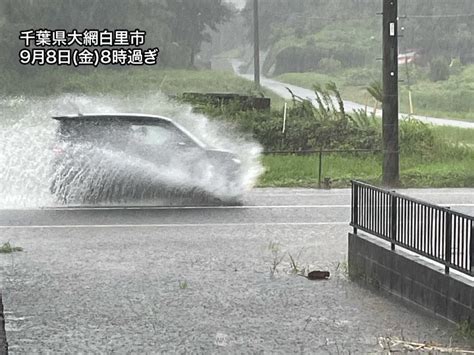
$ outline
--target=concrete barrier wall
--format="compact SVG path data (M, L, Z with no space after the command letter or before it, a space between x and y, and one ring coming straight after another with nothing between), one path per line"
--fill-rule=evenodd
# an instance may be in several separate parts
M474 281L470 278L453 274L444 275L444 266L437 266L428 260L398 248L394 251L390 251L390 244L383 240L363 234L356 235L349 232L349 243L348 260L349 274L351 278L385 291L411 303L416 304L449 320L456 322L469 321L474 324Z
M6 335L5 325L4 310L1 292L0 294L0 354L7 355L8 355L8 345Z

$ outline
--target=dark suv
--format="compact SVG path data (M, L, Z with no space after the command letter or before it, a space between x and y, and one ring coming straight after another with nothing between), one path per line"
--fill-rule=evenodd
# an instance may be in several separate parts
M148 199L178 192L181 194L189 192L222 195L225 189L230 191L240 178L241 163L237 156L230 152L211 148L203 143L189 132L171 119L158 116L133 114L97 114L53 117L59 121L56 144L54 148L53 177L50 190L62 203L95 203L105 201L122 201L132 199Z

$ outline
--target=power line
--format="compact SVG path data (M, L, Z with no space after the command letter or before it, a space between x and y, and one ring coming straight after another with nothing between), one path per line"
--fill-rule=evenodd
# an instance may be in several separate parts
M359 17L336 17L338 16L330 17L314 17L316 16L307 17L308 19L312 19L331 20L363 20L372 19L376 16L374 15L375 16ZM306 17L303 15L298 15L298 17Z
M342 20L346 21L351 20L367 20L372 19L378 14L374 14L373 16L345 17L341 16L332 16L328 17L320 16L307 16L303 14L291 14L290 17L302 17L307 19L328 20ZM419 18L417 19L428 18L451 18L470 17L474 17L474 13L470 13L468 14L449 14L441 15L443 14L427 15L409 15L405 14L405 15L399 17L400 19Z

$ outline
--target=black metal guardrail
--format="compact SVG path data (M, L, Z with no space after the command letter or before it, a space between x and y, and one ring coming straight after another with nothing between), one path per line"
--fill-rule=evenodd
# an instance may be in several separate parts
M318 167L317 171L318 177L318 185L321 189L322 181L322 174L323 154L332 153L372 153L383 152L379 149L317 149L308 149L306 150L271 150L262 152L265 155L313 155L318 154Z
M352 181L351 223L355 235L360 230L389 241L393 251L397 245L435 261L445 265L445 273L448 274L450 268L455 269L467 275L474 276L474 217L439 206L408 197L394 192L386 190L358 181Z

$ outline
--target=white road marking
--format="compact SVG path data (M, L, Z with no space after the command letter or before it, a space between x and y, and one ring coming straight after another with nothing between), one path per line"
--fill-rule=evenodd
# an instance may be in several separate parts
M350 190L345 193L333 193L329 192L325 193L317 192L311 193L313 192L295 192L267 193L258 191L254 193L254 196L263 197L285 197L296 196L319 197L350 197L351 193ZM434 196L457 196L474 195L474 191L471 189L468 191L437 192L433 191L434 192L427 191L427 192L416 190L418 191L402 190L394 190L398 193L409 196L423 196L427 195Z
M43 208L38 210L53 211L79 211L96 210L98 211L103 210L107 211L108 210L200 210L205 209L209 210L216 209L227 209L231 210L236 209L290 209L313 208L350 208L350 204L338 205L332 205L327 205L260 205L254 206L250 205L246 206L102 206L93 206L61 207ZM36 209L31 211L37 211Z
M339 208L346 209L352 206L349 204L328 204L324 205L261 205L231 206L82 206L60 207L45 207L34 209L30 209L26 208L22 209L4 209L3 211L18 211L27 212L50 211L56 212L73 211L104 211L151 210L216 210L220 209L235 210L267 209L317 209L319 208L324 209ZM436 205L446 207L474 207L474 203L445 203ZM2 208L0 210L0 215L2 212Z
M260 223L215 223L171 224L119 224L115 225L111 224L97 225L98 224L84 225L13 225L11 226L1 225L0 229L60 229L75 228L79 229L90 228L155 228L170 227L174 228L179 227L223 227L250 226L313 226L336 225L344 225L349 226L349 222L287 222L289 223L281 222L277 222L273 223L269 222L264 222Z
M255 205L233 206L151 206L82 206L60 207L44 207L36 209L6 209L3 211L24 211L22 212L53 211L59 212L68 211L98 211L143 210L216 210L220 209L235 210L267 209L316 209L320 208L324 209L337 208L350 208L351 204L327 204L325 205ZM474 203L445 203L436 205L446 207L474 207ZM0 208L0 215L2 211Z
M148 206L144 205L140 206L119 206L115 205L109 206L82 206L60 207L42 207L33 209L29 208L0 209L0 213L7 211L37 212L42 211L102 211L117 210L200 210L227 209L231 210L236 209L288 209L315 208L350 208L350 204L338 205L332 205L265 205L227 206L154 206L152 205Z
M308 196L321 197L319 196L328 197L345 197L350 196L350 191L346 192L348 193L319 193L317 192L313 193L309 192L301 193L296 192L292 193L293 192L283 193L285 192L279 193L273 193L257 192L252 196L267 197L275 197L296 196Z
M79 211L127 211L166 210L174 211L178 210L218 210L222 209L227 210L241 210L264 209L311 209L324 208L322 209L339 208L346 209L351 207L351 205L282 205L260 206L254 206L248 205L250 206L86 206L64 207L43 207L35 209L24 208L8 209L4 209L3 211L39 212L41 211L56 212ZM474 207L474 203L442 203L436 205L443 207ZM2 209L0 209L0 216L2 212Z

